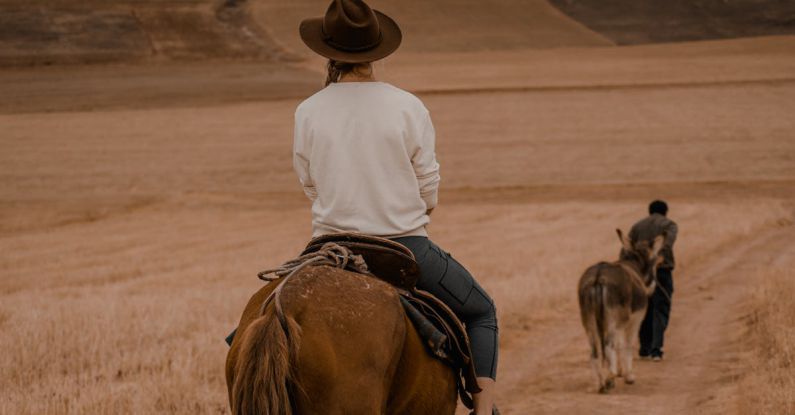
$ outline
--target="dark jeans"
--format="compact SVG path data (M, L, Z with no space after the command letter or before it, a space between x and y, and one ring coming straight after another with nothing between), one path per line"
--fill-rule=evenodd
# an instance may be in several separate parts
M658 285L650 299L646 314L639 331L640 347L639 356L663 356L663 351L664 333L668 325L671 307L671 303L669 299L662 290L663 288L672 298L673 292L672 270L668 269L657 269L657 276Z
M475 367L477 376L495 379L498 354L498 329L494 302L479 285L468 271L448 253L442 250L427 238L415 236L393 239L411 250L420 267L421 277L417 285L418 288L431 293L447 305L463 321L470 339Z

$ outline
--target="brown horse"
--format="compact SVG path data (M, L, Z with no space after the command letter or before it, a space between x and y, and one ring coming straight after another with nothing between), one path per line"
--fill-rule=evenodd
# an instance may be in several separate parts
M277 318L274 303L269 301L263 312L263 303L281 280L270 283L253 295L245 308L227 358L226 373L231 408L234 415L253 414L263 415L318 414L330 415L401 414L453 415L457 401L456 378L452 369L440 361L430 356L404 312L395 288L372 277L329 266L313 266L301 269L282 286L280 294L284 320Z

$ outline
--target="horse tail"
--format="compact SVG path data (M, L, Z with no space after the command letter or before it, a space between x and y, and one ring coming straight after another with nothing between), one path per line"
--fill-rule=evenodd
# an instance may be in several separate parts
M282 315L277 316L273 306L266 308L262 315L251 323L247 328L242 339L239 353L235 368L235 372L231 403L233 415L292 415L292 406L288 392L295 387L291 362L297 357L301 329L297 322L289 316Z

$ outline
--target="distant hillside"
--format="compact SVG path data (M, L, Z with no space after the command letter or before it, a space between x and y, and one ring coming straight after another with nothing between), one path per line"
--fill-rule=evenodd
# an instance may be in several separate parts
M119 62L162 62L222 59L277 62L301 60L313 56L299 39L297 27L302 18L322 15L330 1L324 0L0 0L0 67L38 65ZM368 0L370 5L394 17L405 31L401 52L444 52L493 51L649 43L795 33L795 0L426 0Z
M236 59L278 61L293 60L308 56L308 52L298 37L298 25L301 19L324 14L329 0L0 0L0 66L40 65L72 63L137 62L213 59ZM388 13L399 21L405 33L402 50L431 52L611 45L610 41L566 16L543 0L511 0L471 1L449 0L370 0L369 4Z
M238 58L265 60L291 60L290 54L274 45L265 31L249 18L245 7L240 2L208 0L54 0L44 1L0 0L0 66L8 66L75 63L166 61L187 59Z
M795 1L791 0L589 0L550 0L551 3L568 15L592 29L602 34L621 45L718 39L770 35L795 34Z
M401 27L404 35L401 51L418 52L453 52L495 50L538 49L561 47L603 46L612 45L609 40L570 18L552 6L545 0L367 0L371 6L386 13L395 19ZM269 30L273 37L281 44L298 53L310 53L298 36L298 27L301 20L308 17L322 16L325 12L328 2L316 0L251 0L255 20Z

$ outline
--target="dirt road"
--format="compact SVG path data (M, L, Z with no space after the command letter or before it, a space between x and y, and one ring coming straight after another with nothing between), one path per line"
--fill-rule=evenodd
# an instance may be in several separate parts
M595 391L595 381L587 361L588 351L576 308L567 307L569 313L528 331L528 335L504 350L503 367L516 368L503 378L503 408L505 413L517 414L546 413L585 414L603 413L620 414L715 414L740 413L738 403L739 381L747 369L742 357L747 353L746 324L748 317L747 302L760 272L772 266L786 268L795 264L795 249L790 242L795 238L795 228L790 221L784 220L753 231L749 237L738 238L718 247L703 261L676 273L674 303L671 323L666 339L666 357L663 362L635 361L638 381L635 385L620 385L609 395L598 395Z

